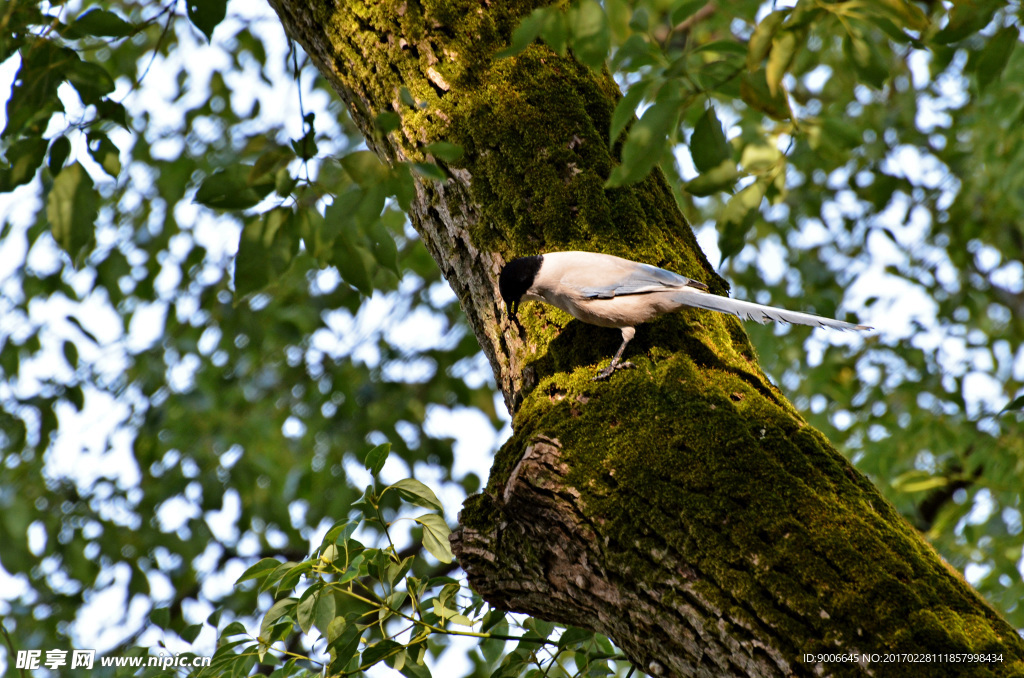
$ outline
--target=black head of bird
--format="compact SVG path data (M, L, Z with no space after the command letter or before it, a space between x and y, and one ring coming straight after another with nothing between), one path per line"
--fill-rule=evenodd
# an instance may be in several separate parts
M499 290L510 317L515 318L517 313L519 304L525 294L532 286L541 267L543 258L540 254L516 259L506 264L499 275Z

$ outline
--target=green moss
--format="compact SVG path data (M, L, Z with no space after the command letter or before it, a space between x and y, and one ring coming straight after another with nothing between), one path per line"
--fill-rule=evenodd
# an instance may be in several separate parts
M650 554L668 551L695 571L700 596L722 607L732 619L755 625L768 624L772 634L793 643L793 653L855 647L861 651L1001 652L1020 661L1020 642L1004 623L971 591L865 481L825 441L793 413L789 405L723 361L712 367L704 362L728 353L710 350L697 361L685 352L638 362L637 369L619 373L606 385L589 382L591 370L582 368L544 378L522 405L515 435L498 454L489 491L498 492L531 435L538 431L561 442L571 485L580 491L587 511L599 525L605 553L614 569L642 579L655 568Z

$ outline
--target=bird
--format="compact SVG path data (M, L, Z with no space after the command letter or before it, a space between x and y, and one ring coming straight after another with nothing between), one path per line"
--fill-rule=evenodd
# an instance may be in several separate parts
M597 326L621 329L622 341L609 366L594 376L595 381L607 379L617 370L633 364L620 362L625 348L635 335L635 327L663 314L690 307L715 311L762 323L777 321L843 330L872 330L872 327L730 298L710 293L707 285L665 269L603 253L576 251L564 251L517 258L505 264L499 275L499 291L510 318L517 320L519 304L523 301L540 301L559 308L580 321Z

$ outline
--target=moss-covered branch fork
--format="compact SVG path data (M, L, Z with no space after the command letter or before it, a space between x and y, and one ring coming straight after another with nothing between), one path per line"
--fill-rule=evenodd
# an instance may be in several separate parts
M596 363L612 355L620 333L580 324L554 308L528 303L521 311L522 327L511 323L501 311L496 279L504 260L557 249L603 251L669 268L726 294L725 284L709 266L659 172L628 188L603 188L616 160L607 136L618 90L611 78L536 44L514 58L495 60L517 24L538 3L458 0L271 0L289 34L300 42L344 100L372 149L386 161L429 159L423 147L441 139L461 145L465 152L444 182L419 179L412 221L458 296L515 418L515 433L498 454L486 492L467 501L452 545L476 590L495 605L607 633L641 669L655 675L962 674L964 663L820 663L803 657L823 653L977 653L1001 655L1003 661L969 665L972 675L1024 675L1024 642L821 435L807 424L763 374L739 320L705 311L683 311L640 328L626 355L638 366L602 385L590 382ZM400 113L402 129L381 136L373 119L387 110Z

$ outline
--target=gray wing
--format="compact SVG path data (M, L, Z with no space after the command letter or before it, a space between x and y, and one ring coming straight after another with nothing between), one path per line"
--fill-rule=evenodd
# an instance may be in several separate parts
M706 290L706 285L667 270L650 265L629 261L627 266L618 267L614 272L618 274L614 280L588 284L581 280L572 285L582 297L592 299L607 299L619 296L642 294L690 287ZM608 273L605 268L602 273Z

